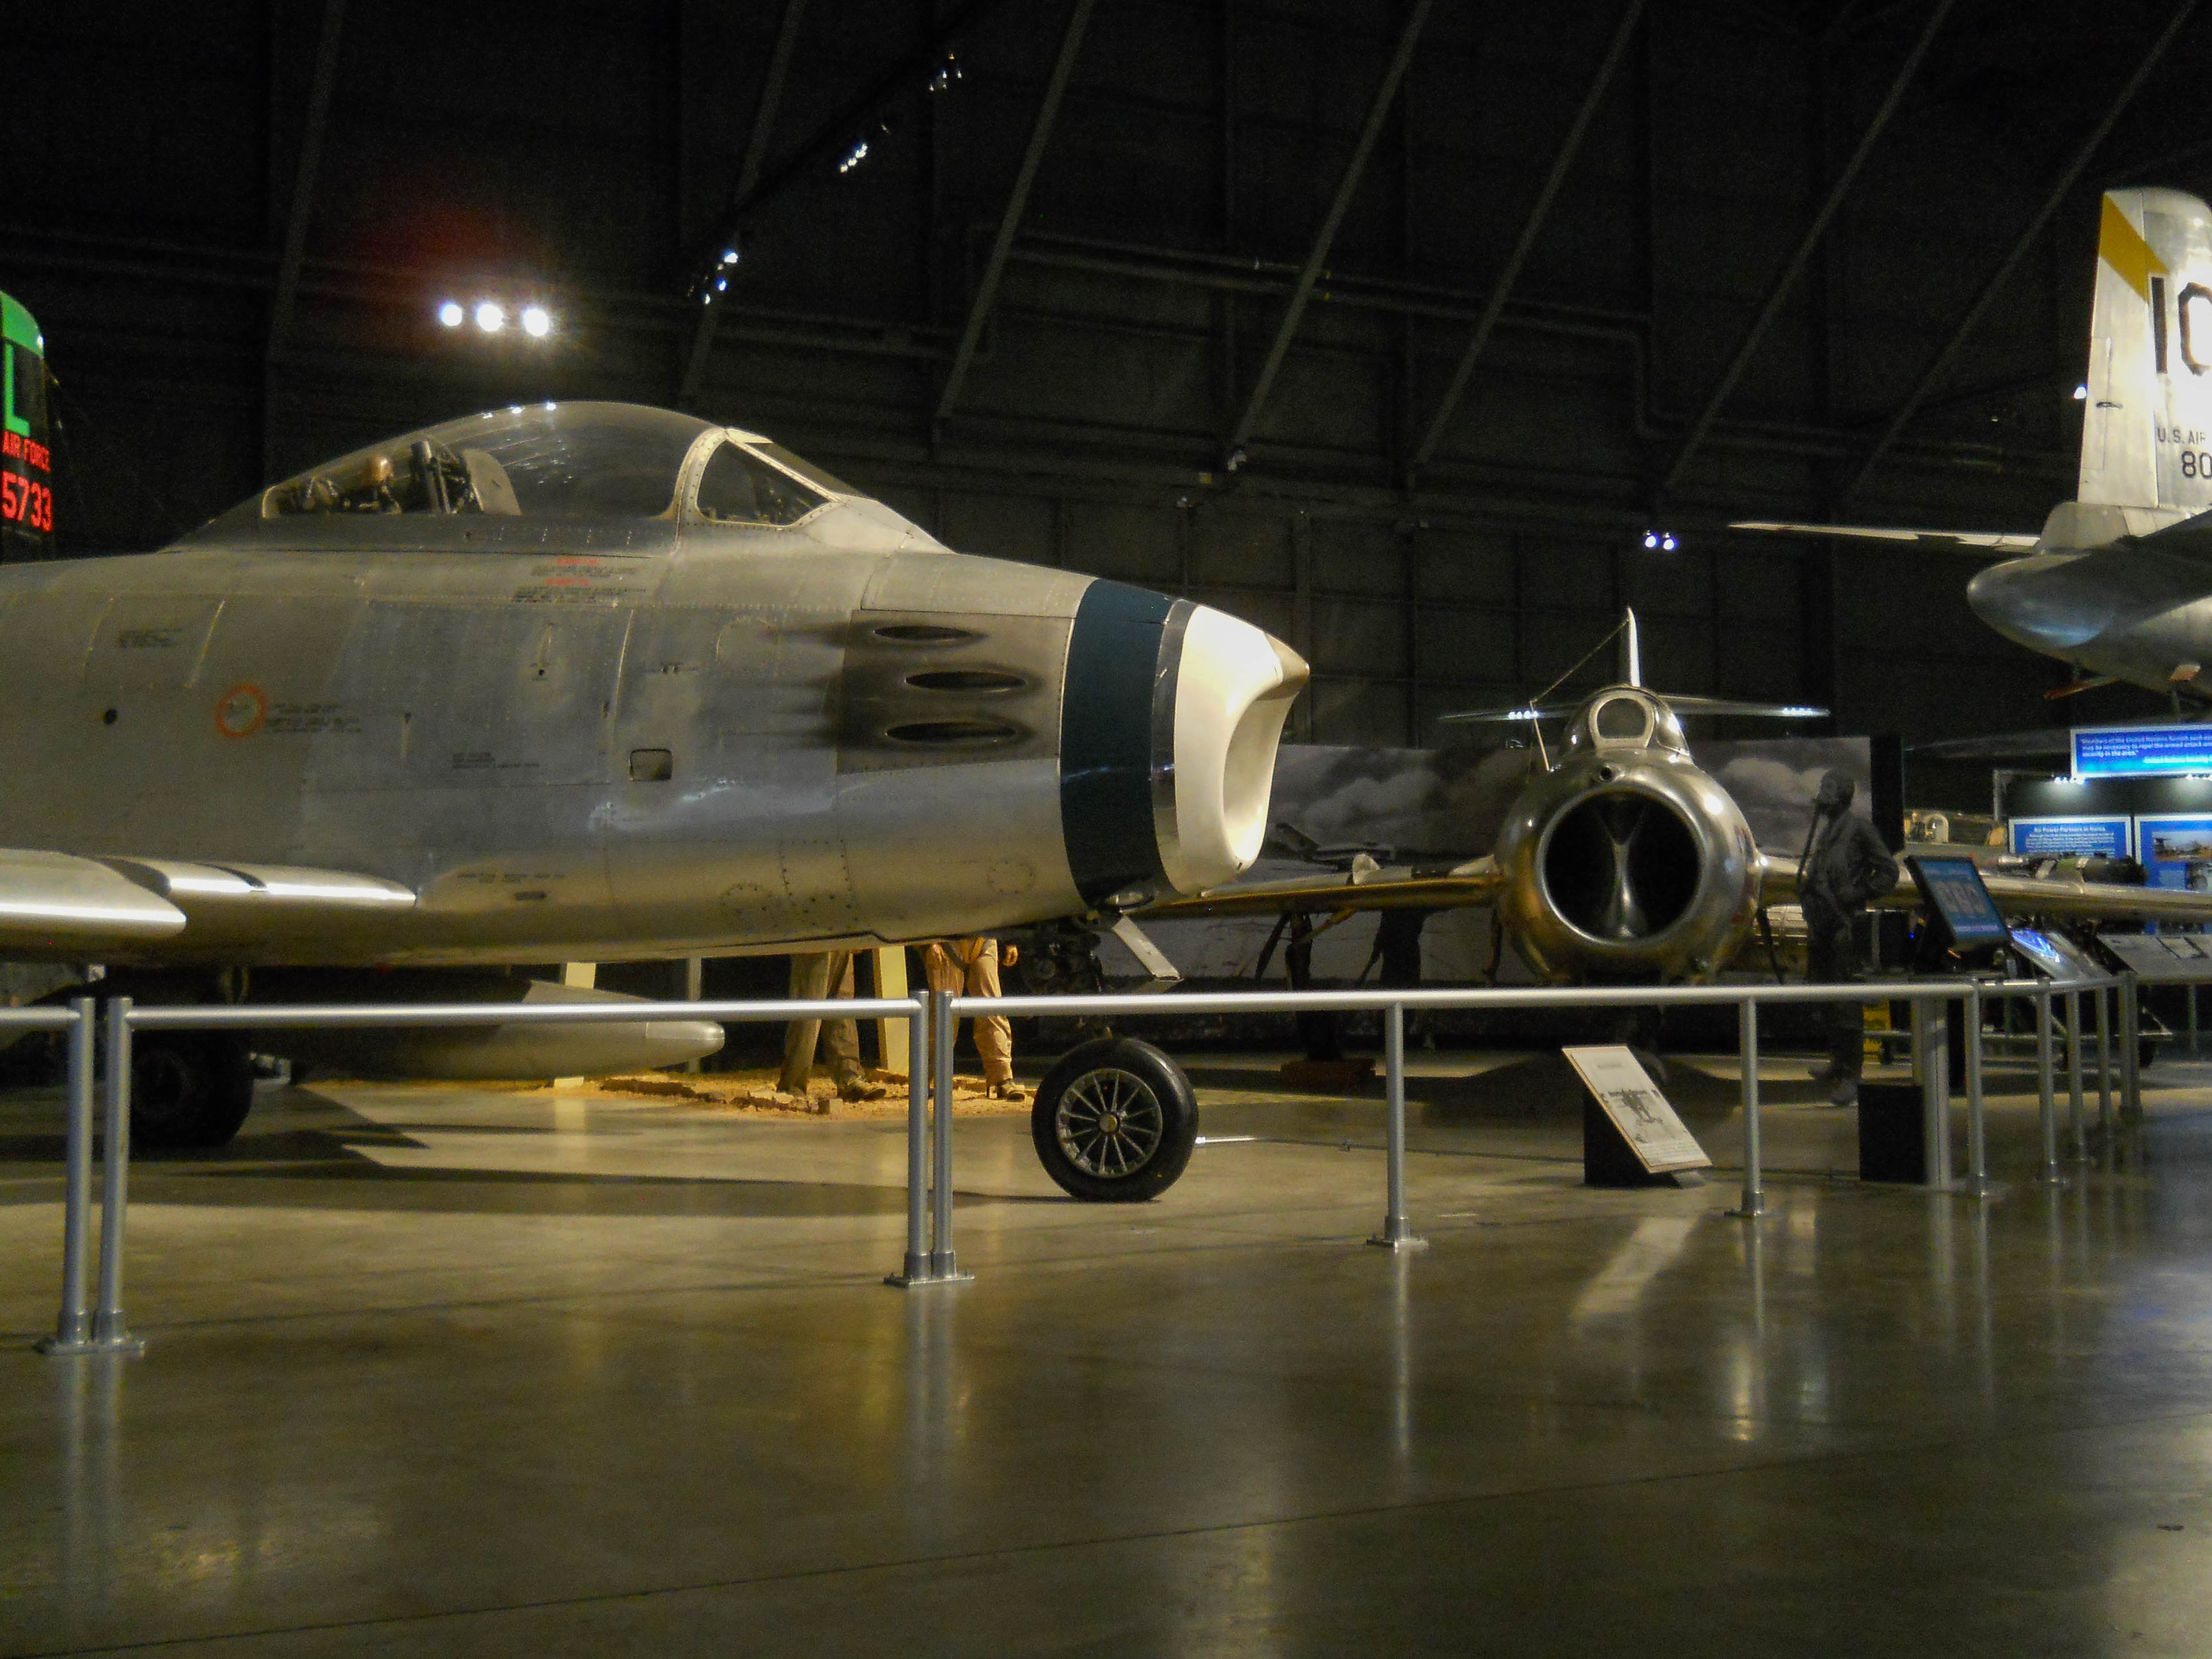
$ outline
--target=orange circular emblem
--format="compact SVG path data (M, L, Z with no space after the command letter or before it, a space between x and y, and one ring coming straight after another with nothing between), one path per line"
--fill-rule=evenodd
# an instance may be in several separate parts
M258 687L248 683L236 685L225 693L216 707L215 720L218 732L228 738L248 738L261 728L266 719L267 708L264 695Z

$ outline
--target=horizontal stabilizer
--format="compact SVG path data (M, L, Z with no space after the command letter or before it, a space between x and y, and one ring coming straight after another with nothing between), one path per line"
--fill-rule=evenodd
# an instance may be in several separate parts
M2031 553L2038 547L2039 538L2037 532L1969 532L1765 521L1737 521L1728 526L1734 530L1770 534L1834 538L1877 541L1926 550L1984 557Z
M1565 718L1577 712L1582 704L1557 702L1447 714L1437 718L1441 724L1523 723L1547 719Z
M1824 708L1808 705L1772 703L1690 695L1685 696L1661 694L1666 704L1680 716L1716 716L1803 720L1826 718L1830 711Z

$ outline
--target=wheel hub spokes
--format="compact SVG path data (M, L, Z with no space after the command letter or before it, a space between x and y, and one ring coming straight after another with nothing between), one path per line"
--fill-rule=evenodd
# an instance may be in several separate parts
M1060 1148L1071 1163L1088 1175L1108 1178L1127 1176L1146 1166L1158 1150L1165 1132L1164 1115L1152 1088L1134 1074L1109 1067L1079 1077L1064 1092L1056 1110L1054 1129Z

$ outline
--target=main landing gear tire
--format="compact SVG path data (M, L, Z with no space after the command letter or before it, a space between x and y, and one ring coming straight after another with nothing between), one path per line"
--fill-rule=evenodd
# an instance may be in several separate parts
M254 1076L249 1051L243 1036L220 1032L155 1031L138 1034L131 1047L131 1139L137 1146L161 1149L211 1148L227 1143L236 1135L252 1104Z
M1045 1170L1062 1189L1076 1199L1093 1202L1144 1202L1165 1191L1183 1173L1196 1142L1198 1121L1195 1093L1182 1068L1163 1051L1139 1040L1108 1037L1084 1043L1061 1057L1040 1083L1032 1113L1033 1140Z

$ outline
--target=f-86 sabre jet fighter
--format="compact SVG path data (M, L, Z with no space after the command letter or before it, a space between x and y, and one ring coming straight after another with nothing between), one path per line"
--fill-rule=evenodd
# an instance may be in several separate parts
M574 402L494 410L391 439L273 485L158 554L0 568L0 749L13 786L0 798L0 958L105 963L119 989L154 1000L292 1000L369 994L437 1000L512 998L506 965L896 944L1118 908L1230 880L1259 854L1277 739L1307 667L1279 641L1220 611L1103 580L952 552L897 514L759 435L652 407ZM675 1062L720 1045L710 1024L497 1028L381 1038L383 1075L544 1076ZM139 1075L141 1130L170 1144L206 1144L234 1133L252 1095L243 1049L189 1034L148 1034L155 1075ZM271 1032L264 1046L305 1053L313 1034Z
M2057 696L2114 683L2130 684L2201 706L2212 697L2212 210L2197 198L2164 188L2113 191L2103 198L2087 375L2077 498L2053 507L2040 532L1956 532L1753 521L1733 528L1872 540L2001 559L1974 575L1967 587L1968 604L1990 627L2020 644L2074 665L2078 678Z

